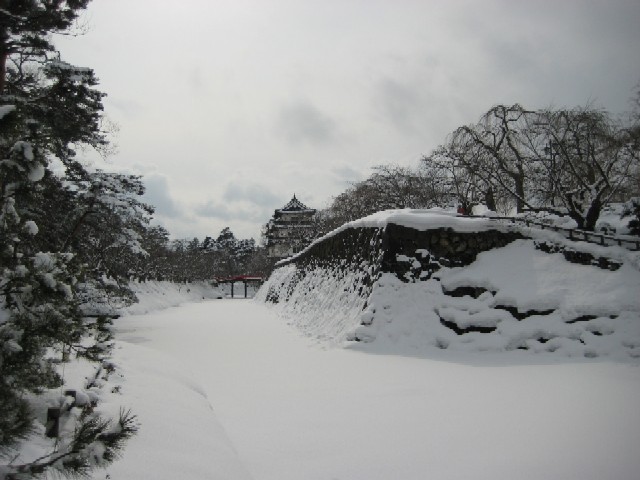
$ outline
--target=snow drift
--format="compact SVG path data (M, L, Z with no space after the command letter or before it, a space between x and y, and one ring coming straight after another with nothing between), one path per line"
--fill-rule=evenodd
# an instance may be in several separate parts
M615 247L603 247L567 240L558 235L480 219L461 218L434 211L390 211L377 214L344 226L316 242L297 256L280 264L255 298L272 304L295 326L310 336L337 344L374 343L376 350L389 353L413 351L417 353L432 350L523 352L555 357L590 358L605 357L634 362L640 357L640 276L637 254Z
M214 299L223 298L224 293L220 288L212 286L209 282L204 281L185 283L177 283L166 281L148 281L146 282L131 282L129 286L135 294L137 299L136 303L124 308L119 309L119 312L126 315L139 315L178 306L184 303L193 302L209 299Z

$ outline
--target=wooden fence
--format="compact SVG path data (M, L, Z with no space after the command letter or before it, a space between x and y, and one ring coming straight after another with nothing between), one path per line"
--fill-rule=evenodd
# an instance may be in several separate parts
M640 237L628 238L618 237L595 232L566 228L548 224L538 221L524 218L506 217L491 217L475 216L471 215L472 218L487 218L493 221L506 221L515 224L523 225L528 227L535 226L545 231L545 229L560 233L570 240L575 241L583 241L604 246L609 246L616 245L634 251L640 251Z

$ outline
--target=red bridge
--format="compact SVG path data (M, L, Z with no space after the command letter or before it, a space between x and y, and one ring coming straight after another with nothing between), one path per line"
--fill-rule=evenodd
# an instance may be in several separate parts
M263 276L251 275L240 275L236 276L233 276L221 278L216 278L214 279L217 284L224 284L226 283L231 284L231 298L234 298L234 284L241 282L244 284L244 298L247 298L248 294L248 285L251 284L256 285L260 285L264 280Z

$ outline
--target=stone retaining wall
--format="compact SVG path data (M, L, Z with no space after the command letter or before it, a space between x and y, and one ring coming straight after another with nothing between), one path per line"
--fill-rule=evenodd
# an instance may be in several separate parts
M381 263L381 271L394 273L400 278L407 281L412 278L427 279L443 266L450 267L465 266L471 264L476 258L479 253L504 246L513 241L524 237L519 233L494 230L475 232L457 232L450 228L441 228L422 231L395 224L389 224L384 232L382 248L384 252Z
M362 272L358 277L360 284L347 286L350 289L355 288L361 296L366 296L380 273L391 272L404 281L428 278L443 266L464 266L472 263L480 252L502 247L515 240L524 237L519 233L494 230L478 232L457 232L450 228L440 228L423 231L395 224L389 224L384 228L363 227L355 228L348 228L313 245L297 256L279 263L276 270L294 264L296 270L290 272L288 288L271 289L266 296L267 301L276 302L285 301L295 286L311 271L317 273L318 269L331 270L333 276L341 276L345 272Z

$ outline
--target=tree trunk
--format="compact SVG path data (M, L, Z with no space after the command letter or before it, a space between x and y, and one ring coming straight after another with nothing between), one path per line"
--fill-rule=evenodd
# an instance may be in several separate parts
M585 230L585 219L576 211L570 210L568 213L569 217L576 221L578 231L579 230Z
M596 224L601 212L602 206L600 199L596 198L592 203L587 213L585 220L584 226L584 230L593 231L595 230Z
M8 54L4 47L0 47L0 94L1 96L4 92L6 81L6 65Z
M488 209L495 212L497 209L495 199L493 192L493 188L489 187L485 195L485 203Z
M520 213L524 210L525 204L525 200L524 175L514 175L513 177L515 185L516 201L517 212Z
M4 26L0 26L0 95L3 95L6 85L7 63L8 57L11 49L9 32L8 28L5 24ZM1 2L3 4L7 2Z

